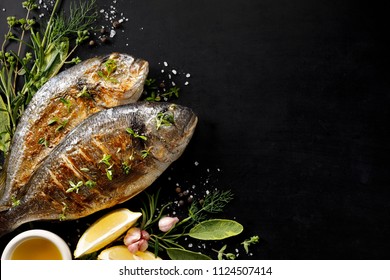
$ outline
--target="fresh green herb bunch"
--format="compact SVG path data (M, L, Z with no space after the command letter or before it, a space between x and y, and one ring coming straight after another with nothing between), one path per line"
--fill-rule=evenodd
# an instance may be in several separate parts
M68 17L64 12L57 12L62 0L56 0L50 17L46 24L41 22L41 29L32 17L33 11L38 7L35 0L27 0L21 4L27 11L25 17L20 19L13 16L7 18L8 29L0 51L0 151L7 152L12 137L19 119L23 112L25 107L39 88L51 78L58 73L65 63L77 63L81 61L77 57L69 61L70 57L74 52L89 36L89 31L98 14L96 10L95 0L87 1L81 1L77 4L71 3ZM9 49L14 43L18 44L16 52Z
M243 229L242 225L235 221L223 219L213 219L208 216L222 212L224 208L233 198L231 191L220 191L216 190L206 195L202 200L202 202L194 201L189 205L187 216L175 224L167 232L162 232L156 228L156 224L163 218L165 210L173 203L168 203L164 205L158 210L158 201L159 191L154 195L147 195L148 202L144 204L142 211L142 220L140 228L149 232L150 236L149 242L149 246L153 248L156 256L161 251L165 251L171 259L212 259L208 256L197 252L186 250L180 243L181 238L185 237L200 240L220 240L240 234Z

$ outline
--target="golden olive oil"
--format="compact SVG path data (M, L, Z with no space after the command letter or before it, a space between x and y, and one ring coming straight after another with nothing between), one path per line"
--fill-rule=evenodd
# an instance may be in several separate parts
M17 246L11 256L11 260L61 260L62 258L61 254L58 248L50 241L46 239L42 238L32 238L24 241Z

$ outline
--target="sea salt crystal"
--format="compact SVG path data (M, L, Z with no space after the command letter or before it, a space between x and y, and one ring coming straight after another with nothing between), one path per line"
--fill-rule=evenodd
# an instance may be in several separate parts
M196 166L200 165L199 164L199 162L195 161L194 164Z
M168 65L168 63L164 61L164 66L167 67Z
M193 246L192 242L191 244L190 242L188 245L189 248L192 248Z
M190 73L187 73L186 76L188 78L191 76Z
M4 8L1 10L4 12L7 10Z
M176 85L174 81L172 81L172 86L175 86Z
M161 69L161 73L164 73L165 72L164 69Z
M184 84L185 86L189 85L189 82L187 80Z
M112 38L116 35L116 31L115 30L111 30L110 33L110 38Z
M119 19L118 22L119 23L123 23L124 20L123 19Z
M177 72L174 68L171 72L175 75L177 74Z
M106 10L102 9L101 8L100 13L104 13L104 11Z

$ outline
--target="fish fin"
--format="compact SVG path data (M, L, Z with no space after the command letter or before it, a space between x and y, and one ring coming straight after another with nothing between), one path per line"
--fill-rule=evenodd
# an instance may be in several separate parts
M9 208L4 206L0 206L0 237L10 232L14 229L14 227L12 223L12 219L10 219L8 214L9 212Z

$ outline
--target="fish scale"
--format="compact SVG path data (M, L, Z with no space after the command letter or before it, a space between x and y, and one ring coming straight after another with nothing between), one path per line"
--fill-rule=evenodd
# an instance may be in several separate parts
M90 116L69 133L63 140L49 155L36 170L29 181L18 206L13 207L0 213L0 236L16 228L24 223L37 220L58 220L60 216L69 219L77 219L126 201L151 185L170 164L179 158L188 144L194 132L198 119L191 109L183 106L165 103L138 102L101 111ZM160 112L170 112L174 118L174 124L157 127L157 117ZM138 132L145 136L146 140L136 138L128 133L127 129L133 127L143 128ZM109 160L110 166L101 161L106 151L116 155ZM125 160L133 163L129 173L123 172L122 165ZM69 181L76 183L83 182L79 189L69 192ZM78 173L84 166L88 166L88 176L80 178ZM95 138L104 139L103 148L92 144ZM86 179L92 179L97 185L91 188L87 187L85 183ZM112 179L107 178L106 170L110 168L114 171ZM150 153L146 158L142 157L142 149L149 149Z

